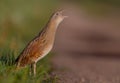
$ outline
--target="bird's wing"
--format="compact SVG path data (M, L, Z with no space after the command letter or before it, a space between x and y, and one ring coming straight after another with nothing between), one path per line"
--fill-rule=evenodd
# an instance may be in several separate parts
M18 58L18 61L17 61L21 66L24 65L29 64L34 60L39 57L42 53L40 50L41 50L43 45L41 44L41 40L40 42L38 38L37 38L35 39L29 43L23 51Z

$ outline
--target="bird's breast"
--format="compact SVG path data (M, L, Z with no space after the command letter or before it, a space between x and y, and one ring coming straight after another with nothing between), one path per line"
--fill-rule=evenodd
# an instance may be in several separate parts
M41 59L47 55L51 50L53 46L51 45L47 46L46 46L42 52L42 55L39 55L39 56L35 62L39 61Z

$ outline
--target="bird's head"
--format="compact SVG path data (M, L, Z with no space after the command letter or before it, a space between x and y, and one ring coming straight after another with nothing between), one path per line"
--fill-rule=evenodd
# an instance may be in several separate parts
M68 16L63 15L64 10L61 10L56 12L52 15L51 20L52 21L58 24L62 22L64 19L68 17Z

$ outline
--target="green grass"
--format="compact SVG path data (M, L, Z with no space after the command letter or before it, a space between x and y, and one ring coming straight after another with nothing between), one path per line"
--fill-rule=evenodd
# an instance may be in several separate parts
M7 51L5 50L4 52L3 50L2 56L0 58L0 83L56 83L57 79L57 78L55 75L54 77L49 74L50 73L52 68L51 67L49 60L50 55L47 57L38 62L37 67L37 73L36 77L33 77L29 75L29 66L20 70L15 70L15 66L14 64L15 60L15 56L16 56L13 51L9 51L11 50Z

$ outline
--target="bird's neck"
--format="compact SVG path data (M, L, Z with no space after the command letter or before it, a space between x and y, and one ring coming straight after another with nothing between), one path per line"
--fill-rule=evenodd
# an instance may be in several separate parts
M47 32L48 36L54 37L59 24L59 23L52 21L51 20L48 24L47 29L48 27Z
M54 43L54 40L57 28L58 28L59 23L57 23L53 21L49 21L46 26L43 30L41 34L41 36L42 34L45 39L46 40L51 43Z

